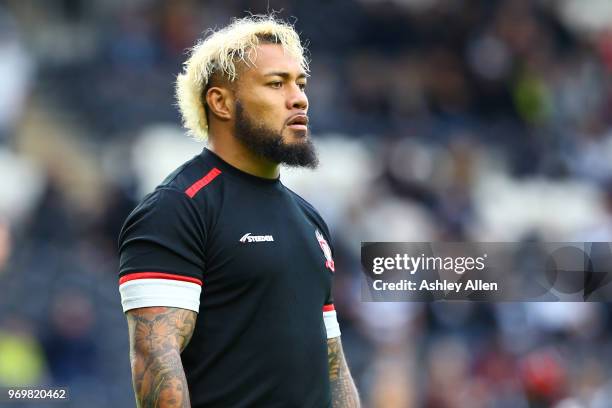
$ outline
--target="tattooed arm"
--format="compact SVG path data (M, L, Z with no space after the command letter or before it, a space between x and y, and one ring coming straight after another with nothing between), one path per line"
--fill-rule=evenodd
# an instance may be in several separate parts
M133 383L138 408L190 408L189 394L186 379L181 360L180 354L190 341L196 323L196 312L184 309L165 307L148 307L130 310L126 313L128 322L130 345L130 355Z
M341 342L339 337L335 337L327 340L328 350L328 355L329 373L331 389L333 408L360 408L359 396L353 380L350 374L344 355Z

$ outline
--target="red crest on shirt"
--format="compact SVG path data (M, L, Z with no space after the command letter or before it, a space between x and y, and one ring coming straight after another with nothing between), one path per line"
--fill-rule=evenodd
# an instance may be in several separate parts
M322 233L317 229L315 232L317 240L321 248L326 259L325 266L333 272L335 272L335 268L334 261L332 257L332 253L330 248Z

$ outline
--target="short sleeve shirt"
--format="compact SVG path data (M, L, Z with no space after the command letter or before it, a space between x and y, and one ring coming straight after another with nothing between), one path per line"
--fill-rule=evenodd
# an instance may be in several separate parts
M182 356L193 407L331 407L327 360L327 339L340 335L331 292L335 267L328 228L316 210L307 202L282 184L281 179L264 179L239 171L207 149L180 167L138 205L125 222L119 238L120 256L119 284L124 311L142 307L163 306L183 308L199 312L194 333Z

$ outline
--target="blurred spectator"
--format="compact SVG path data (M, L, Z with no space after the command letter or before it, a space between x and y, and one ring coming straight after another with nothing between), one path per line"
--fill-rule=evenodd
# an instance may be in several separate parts
M29 93L34 69L32 58L23 46L21 41L18 24L13 17L4 8L0 7L0 59L2 63L0 67L0 142L7 139L17 126Z
M15 316L5 317L0 324L0 383L3 387L12 386L33 386L41 384L46 374L46 360L39 342L30 323L16 314Z

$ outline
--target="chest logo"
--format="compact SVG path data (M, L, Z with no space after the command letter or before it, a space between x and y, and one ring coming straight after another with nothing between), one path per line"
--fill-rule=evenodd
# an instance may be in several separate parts
M246 233L240 238L239 242L243 243L264 242L273 242L274 240L272 235L251 235L251 233Z
M319 244L324 255L326 260L325 267L329 269L333 272L335 272L335 268L334 261L332 257L332 253L330 247L324 237L322 233L317 229L315 232L316 237Z

